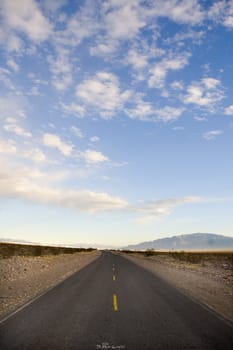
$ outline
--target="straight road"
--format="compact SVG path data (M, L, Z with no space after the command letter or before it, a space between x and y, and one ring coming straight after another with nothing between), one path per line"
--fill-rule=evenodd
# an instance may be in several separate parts
M233 348L233 329L231 325L221 319L204 307L193 301L163 280L119 255L108 252L104 252L98 259L57 286L0 324L0 349L35 350L59 350L118 349L141 350L171 349L226 350Z

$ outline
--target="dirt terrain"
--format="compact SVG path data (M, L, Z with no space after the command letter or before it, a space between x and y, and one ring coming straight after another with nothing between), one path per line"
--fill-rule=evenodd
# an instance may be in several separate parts
M154 255L147 252L145 253L132 253L122 254L127 258L144 267L169 282L173 284L179 289L190 296L204 304L225 318L233 322L233 266L232 253L220 253L214 254L202 253L194 254L196 253L177 254L168 254Z
M5 257L1 256L0 259L0 318L1 318L10 313L20 306L58 283L73 273L77 271L97 258L101 253L97 251L87 252L77 252L70 254L65 254L62 252L57 255L51 254L51 250L49 255L41 255L35 256L29 254L29 250L27 248L27 256L19 255L18 256L16 250L13 256L5 252ZM11 253L15 250L11 249Z

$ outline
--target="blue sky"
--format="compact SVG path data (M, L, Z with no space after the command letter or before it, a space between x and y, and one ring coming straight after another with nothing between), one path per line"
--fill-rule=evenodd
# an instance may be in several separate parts
M140 1L136 0L77 1L59 0L0 0L0 233L1 237L22 239L46 243L95 243L111 245L121 245L179 234L198 232L211 232L233 236L232 214L233 208L232 176L233 126L233 1L163 0Z

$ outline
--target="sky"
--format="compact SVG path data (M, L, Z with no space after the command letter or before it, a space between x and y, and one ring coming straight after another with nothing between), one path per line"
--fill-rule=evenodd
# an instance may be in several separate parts
M233 0L227 0L88 0L84 1L54 0L0 0L0 237L52 244L86 244L125 245L180 234L199 232L216 233L233 236L233 188L232 184L233 158Z

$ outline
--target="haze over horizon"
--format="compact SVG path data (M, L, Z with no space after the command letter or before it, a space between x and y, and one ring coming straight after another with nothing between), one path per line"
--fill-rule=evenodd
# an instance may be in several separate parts
M59 244L71 244L75 242L123 245L176 235L198 232L209 232L233 237L232 213L233 209L232 175L233 171L232 153L233 147L233 65L233 1L169 0L142 1L138 0L73 1L63 0L1 0L0 5L0 194L0 237Z

